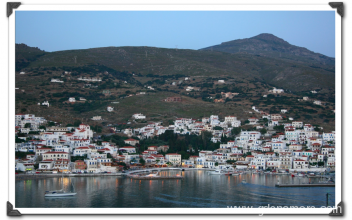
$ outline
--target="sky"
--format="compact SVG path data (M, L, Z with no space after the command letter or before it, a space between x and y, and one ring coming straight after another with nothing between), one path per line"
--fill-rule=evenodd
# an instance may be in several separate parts
M23 43L33 47L37 47L48 52L66 50L114 46L144 46L168 48L189 49L195 50L233 40L253 37L262 33L269 33L283 39L292 45L304 47L314 52L323 54L330 57L335 57L335 11L329 11L103 11L16 11L16 43Z

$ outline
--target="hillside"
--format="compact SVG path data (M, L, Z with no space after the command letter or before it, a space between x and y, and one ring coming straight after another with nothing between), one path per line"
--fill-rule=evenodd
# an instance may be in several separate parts
M291 61L299 63L303 63L312 67L317 67L325 69L334 73L335 59L321 54L312 52L305 48L292 45L287 42L286 41L271 34L260 34L251 38L235 40L227 42L201 49L200 50L218 51L235 54L244 53L269 57L282 60Z
M281 109L287 109L286 118L290 117L310 123L323 126L325 131L334 131L335 89L334 85L335 75L324 66L315 64L315 68L306 63L287 59L285 60L256 54L242 53L233 54L224 52L204 50L188 50L142 47L111 47L52 52L45 52L37 48L32 48L25 45L16 45L16 93L16 113L31 113L65 125L77 120L94 125L105 126L104 132L108 131L106 125L115 124L126 126L139 127L149 121L161 121L165 124L169 124L177 117L199 118L216 114L222 118L228 115L235 115L244 122L250 116L262 117L257 113L252 111L252 105L268 113L280 113ZM133 113L141 113L147 116L146 121L133 121L131 117ZM165 102L166 97L182 97L182 102L176 103ZM268 91L275 87L286 90L283 94L272 94ZM103 121L91 121L92 116L102 116ZM78 100L83 99L75 103L68 103L69 97L74 97ZM49 101L50 107L37 105L45 101ZM107 112L107 106L114 106L114 112ZM309 97L308 101L297 101L304 96ZM316 100L321 100L322 105L312 104ZM92 78L98 79L101 81L85 81ZM228 98L225 93L236 94ZM50 82L53 78L60 82ZM309 93L316 89L316 94ZM20 75L19 70L26 73Z
M16 44L15 49L15 57L16 67L16 71L20 71L22 69L27 67L30 63L34 61L41 56L45 55L45 51L43 51L38 48L34 47L30 47L24 44Z
M334 87L334 81L335 77L334 72L324 66L318 65L312 66L305 63L295 62L291 60L282 60L265 56L239 53L237 54L231 54L223 52L208 51L183 50L143 47L108 47L104 48L97 48L82 50L75 50L46 53L31 63L28 67L34 68L41 67L60 67L68 70L74 67L82 67L88 65L101 65L117 71L124 71L146 75L151 74L163 76L177 75L178 74L192 76L229 76L236 79L254 79L279 87L293 91L302 91L314 89L328 89Z

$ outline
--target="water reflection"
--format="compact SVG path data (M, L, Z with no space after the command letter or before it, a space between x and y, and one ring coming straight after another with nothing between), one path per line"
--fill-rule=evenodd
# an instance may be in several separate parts
M226 208L228 206L252 206L256 207L269 204L275 206L295 205L302 206L314 206L318 207L326 205L326 193L330 193L329 204L335 204L335 190L333 187L281 188L274 187L278 180L283 183L317 183L320 178L308 178L292 177L288 175L276 175L248 174L235 176L213 175L209 175L204 171L199 170L189 171L162 171L159 175L168 176L172 176L178 174L185 176L184 180L134 180L123 177L92 177L52 178L37 180L16 181L16 207L20 208L31 207L73 207L91 207L95 208L132 207L208 207ZM56 190L63 188L68 191L76 190L77 194L75 197L65 198L45 198L43 193L47 190ZM242 180L246 180L247 184L242 184Z

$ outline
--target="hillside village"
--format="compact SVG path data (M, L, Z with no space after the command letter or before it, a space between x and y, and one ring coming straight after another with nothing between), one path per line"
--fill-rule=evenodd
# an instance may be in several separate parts
M244 121L238 120L236 116L227 116L221 120L218 115L211 115L198 120L190 118L178 118L170 125L164 127L162 122L149 122L145 127L120 129L114 128L113 132L123 138L123 143L118 145L109 141L103 141L92 129L87 123L69 127L61 126L47 126L52 124L42 117L37 117L32 114L16 114L15 118L16 134L16 172L24 172L51 173L55 172L78 173L114 173L129 169L139 169L145 167L175 167L225 169L229 168L240 169L270 170L276 172L280 170L298 170L305 171L329 168L335 170L335 132L324 133L322 128L291 119L284 120L281 114L270 114L260 111L253 106L253 110L260 112L261 118L251 117ZM149 145L142 148L139 143L145 140L154 140L167 132L183 136L195 135L201 136L208 132L211 142L217 146L215 150L188 148L186 155L179 152L172 152L168 145ZM245 129L247 125L252 125L255 129Z

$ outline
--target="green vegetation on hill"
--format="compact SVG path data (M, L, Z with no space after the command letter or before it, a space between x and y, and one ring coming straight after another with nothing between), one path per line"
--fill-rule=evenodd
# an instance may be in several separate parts
M252 106L268 113L280 113L281 109L287 109L286 118L291 117L310 123L319 124L329 130L334 130L334 115L335 103L334 74L326 65L299 61L271 56L269 51L267 56L245 53L230 54L230 53L207 50L188 50L141 47L113 47L53 52L49 53L23 45L16 45L16 56L21 62L16 62L16 66L27 74L16 74L16 113L32 113L66 125L78 119L95 126L98 133L107 132L106 124L113 124L124 127L142 127L149 121L161 121L167 126L177 117L185 117L197 119L215 114L222 118L228 115L234 115L243 122L251 116L262 117L251 110ZM274 87L285 89L285 93L273 95L267 92ZM134 120L130 117L136 113L141 113L147 116L147 120ZM182 97L182 102L165 102L166 97ZM84 81L78 79L95 77L102 81ZM92 116L102 116L103 121L91 121ZM319 100L324 102L322 106L314 105L313 100ZM70 97L76 97L77 103L67 103ZM50 107L37 105L44 101L49 101ZM26 66L22 65L20 57L29 57L25 60ZM34 51L36 55L31 58L26 51ZM63 83L53 83L50 79L60 79ZM309 97L309 101L297 101L304 96ZM115 107L113 112L107 112L107 106ZM227 98L224 93L239 93ZM194 87L192 91L186 91L187 87ZM274 44L286 44L280 41ZM316 94L309 93L316 89ZM216 104L215 99L221 100ZM218 80L225 80L219 84Z

